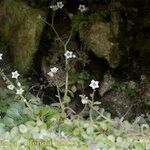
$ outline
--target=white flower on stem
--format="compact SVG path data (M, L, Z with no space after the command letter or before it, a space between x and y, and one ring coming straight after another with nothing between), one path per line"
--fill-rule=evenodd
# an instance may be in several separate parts
M56 67L52 67L54 68L50 68L50 70L47 74L51 77L54 77L54 74L56 74L58 70L58 68Z
M50 69L52 73L57 73L58 69L57 67L54 67Z
M58 1L60 2L57 2L57 7L61 9L64 7L64 3L63 5L62 1Z
M67 50L64 54L64 55L66 58L67 59L72 58L73 53L74 52L70 51Z
M19 79L17 78L21 75L17 72L19 71L14 71L16 72L12 72L12 78Z
M75 58L76 57L75 54L74 55L72 51L68 51L68 49L64 54L64 57L65 55L66 59Z
M89 86L94 90L94 89L99 88L99 84L98 86L99 82L99 81L92 80Z
M12 85L8 85L7 87L9 90L13 90L14 89L14 85L10 84Z
M1 52L0 54L0 60L2 60L2 58L3 54Z
M88 104L88 97L87 97L84 95L78 95L82 98L81 99L82 104Z
M51 5L50 8L54 11L56 11L58 8L58 6L56 5Z
M17 88L16 92L17 90L16 94L18 95L22 95L24 91L21 87L19 90Z
M82 12L86 11L86 9L85 5L80 4L78 9Z

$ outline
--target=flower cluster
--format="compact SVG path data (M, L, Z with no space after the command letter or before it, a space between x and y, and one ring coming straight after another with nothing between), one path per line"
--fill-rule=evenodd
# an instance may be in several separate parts
M51 5L50 8L54 11L59 10L57 9L61 9L65 6L64 5L61 0L60 2L59 0L59 3L58 1L56 5Z
M76 57L75 53L74 55L72 51L68 51L68 49L64 54L64 57L65 55L66 59L75 58Z
M58 70L58 68L56 67L52 67L54 68L50 68L50 70L47 74L51 77L53 77L55 73L56 74Z
M16 94L18 95L22 95L24 91L21 87L21 84L18 80L17 82L17 87L18 85L19 89L16 89ZM18 79L18 77L21 75L17 72L19 71L16 71L12 72L12 78L16 79L17 81ZM11 84L6 87L10 90L14 90L15 88L16 87L12 84Z
M84 95L78 95L82 98L81 99L82 104L88 104L88 97L87 97Z

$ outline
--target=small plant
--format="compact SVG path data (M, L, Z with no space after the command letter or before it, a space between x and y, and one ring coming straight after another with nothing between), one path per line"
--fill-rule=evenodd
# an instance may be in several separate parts
M40 16L38 18L43 21L51 27L62 45L64 50L65 68L65 80L64 89L60 89L63 87L57 78L60 68L55 66L50 68L47 74L50 78L54 80L57 91L56 97L58 98L59 102L51 105L43 105L40 100L29 93L28 94L19 79L20 75L17 70L11 73L11 80L7 77L2 69L0 69L0 74L6 83L10 93L0 91L0 103L4 99L10 94L13 100L10 103L10 100L5 103L5 109L0 111L4 113L4 115L0 120L0 137L2 149L16 149L20 150L24 149L55 150L86 150L90 149L99 150L149 150L150 148L150 126L149 128L150 118L148 114L145 118L141 116L136 118L132 124L123 118L118 118L112 119L111 114L98 106L102 103L99 101L95 101L95 93L99 86L99 81L92 80L89 86L92 90L92 93L88 96L84 94L79 95L81 101L84 107L80 114L76 114L68 105L74 96L73 92L69 88L70 62L77 57L75 53L67 48L68 44L73 36L74 29L71 29L68 39L64 42L57 32L54 26L55 11L64 7L64 5L61 1L49 7L53 10L52 17L52 21L50 24ZM127 90L136 88L135 82L131 81L124 86ZM79 5L79 9L82 13L86 11L86 7L83 5ZM3 59L3 54L0 52L0 63ZM68 109L71 115L68 115Z
M73 93L68 89L69 83L69 73L71 66L69 65L73 58L76 58L76 56L73 51L69 50L68 49L67 47L72 37L74 30L73 28L71 29L70 34L67 40L65 41L62 40L59 34L56 30L54 26L54 21L56 10L61 9L65 6L64 5L61 1L55 4L50 6L50 7L52 10L52 18L51 23L49 23L44 19L40 16L37 17L51 27L58 39L62 46L64 50L65 64L65 85L64 94L62 98L60 92L61 91L60 88L59 84L56 78L55 79L55 74L56 74L58 70L59 72L59 68L55 67L49 69L51 70L47 73L51 78L54 78L56 87L57 89L57 96L59 100L60 108L61 106L62 113L64 113L66 109L67 109L75 113L72 109L67 106L71 100L70 93L73 97ZM80 4L79 6L79 10L82 12L85 12L86 10L85 6Z

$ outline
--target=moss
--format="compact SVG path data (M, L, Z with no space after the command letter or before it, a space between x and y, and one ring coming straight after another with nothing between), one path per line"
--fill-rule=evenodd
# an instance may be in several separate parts
M13 63L16 68L23 73L27 72L31 68L33 60L33 58L38 48L39 44L40 37L44 26L43 22L37 19L37 16L40 15L43 17L47 15L47 10L38 9L34 9L28 6L27 4L20 0L5 0L3 4L0 5L3 8L0 10L0 14L4 19L5 17L5 22L3 23L3 20L0 20L0 24L3 24L2 28L2 36L6 38L10 45L10 53L12 57Z

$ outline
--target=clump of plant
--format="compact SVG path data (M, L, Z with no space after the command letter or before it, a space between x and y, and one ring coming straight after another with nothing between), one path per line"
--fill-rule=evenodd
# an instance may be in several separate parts
M7 85L7 88L12 91L13 94L18 97L17 102L15 102L11 105L8 106L5 116L0 121L0 140L3 142L2 147L4 149L23 149L56 150L54 149L63 150L69 149L82 150L92 149L115 150L122 150L126 149L139 150L150 150L150 130L148 122L140 123L138 117L132 124L122 118L116 118L113 120L110 113L99 107L101 101L95 101L95 93L99 86L99 81L92 80L89 85L92 91L88 96L84 94L79 95L81 101L84 106L83 110L80 114L76 114L76 112L72 109L68 105L74 96L73 92L69 88L70 62L77 57L75 53L67 48L67 46L72 36L73 28L71 31L67 41L63 41L53 26L54 22L55 11L58 9L62 9L64 5L62 2L58 2L50 7L53 11L52 19L52 23L49 23L45 20L39 16L39 19L50 25L63 47L64 48L65 68L65 81L63 86L58 82L57 77L59 70L56 66L51 67L47 74L49 78L53 80L57 89L57 93L56 97L60 101L51 105L43 105L38 98L25 94L25 89L19 80L20 75L17 70L12 72L11 80L7 77L1 68L0 73ZM2 61L3 54L0 52L0 61ZM86 8L82 5L82 9Z

